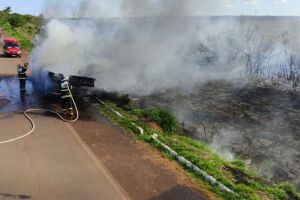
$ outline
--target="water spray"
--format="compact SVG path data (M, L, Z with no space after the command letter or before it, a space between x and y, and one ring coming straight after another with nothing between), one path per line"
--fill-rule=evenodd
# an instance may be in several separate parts
M69 86L68 84L67 88L71 96L72 101L76 112L76 118L74 119L70 119L70 120L63 117L62 115L55 111L47 109L37 108L28 109L24 111L24 114L26 118L27 118L31 125L31 130L27 132L23 135L15 138L3 141L0 141L0 144L5 144L17 141L22 139L30 135L35 131L36 127L36 125L34 121L29 115L29 113L38 113L42 112L49 113L53 114L59 117L62 121L70 123L74 123L74 122L78 121L79 117L79 113L78 108L75 101ZM15 83L16 76L15 74L14 79L12 85L16 84ZM1 93L0 92L0 96L5 93L7 92L7 90Z
M6 88L5 90L0 93L0 97L4 95L10 88L11 87L14 86L17 76L18 75L14 75L13 82L12 81L11 86Z

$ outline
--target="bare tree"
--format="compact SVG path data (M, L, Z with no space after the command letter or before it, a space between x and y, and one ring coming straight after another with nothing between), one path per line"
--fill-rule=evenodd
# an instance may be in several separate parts
M200 41L195 41L197 42L191 43L188 47L187 53L186 55L186 59L202 67L212 66L216 64L218 60L218 58L217 53L212 49L205 45Z
M283 69L285 76L286 80L290 82L292 85L293 92L294 91L296 91L298 86L300 82L300 60L296 53L291 46L290 41L288 37L288 33L286 32L282 34L282 41L284 49L285 61L285 62L283 65Z
M274 41L274 37L265 33L261 31L258 25L251 22L243 22L242 20L241 25L240 33L239 37L241 38L241 42L237 48L241 52L242 58L244 58L246 62L245 64L246 72L247 76L251 78L259 77L264 72L265 68L269 65L265 63L272 57L274 51L273 47Z

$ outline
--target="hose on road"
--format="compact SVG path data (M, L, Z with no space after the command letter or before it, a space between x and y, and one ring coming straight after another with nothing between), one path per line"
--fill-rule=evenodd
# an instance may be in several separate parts
M27 132L23 135L15 138L3 141L0 141L0 144L5 144L17 141L18 140L20 140L30 135L35 131L36 127L36 125L34 121L29 115L29 113L37 113L44 112L51 113L57 116L62 120L65 122L72 123L78 121L79 117L79 113L78 108L75 101L69 86L67 86L68 90L71 95L71 97L76 113L76 118L70 120L65 118L60 114L58 112L46 109L37 108L29 109L25 110L24 113L25 116L30 123L31 125L31 130Z

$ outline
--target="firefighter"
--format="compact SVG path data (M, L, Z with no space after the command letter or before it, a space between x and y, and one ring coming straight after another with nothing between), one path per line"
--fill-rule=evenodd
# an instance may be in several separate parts
M24 63L24 65L18 64L17 68L19 81L20 83L20 90L21 92L25 92L27 90L25 89L26 87L27 74L26 74L28 67L28 63Z
M62 111L63 114L68 116L72 116L74 115L73 110L73 103L71 94L70 89L69 81L67 79L63 78L61 81L60 93L61 93Z

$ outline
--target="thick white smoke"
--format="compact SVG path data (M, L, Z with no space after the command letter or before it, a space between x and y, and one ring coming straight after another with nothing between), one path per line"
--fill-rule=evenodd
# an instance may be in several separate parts
M172 88L179 88L190 92L199 84L209 80L224 79L232 81L241 78L241 74L250 72L258 77L273 75L279 75L280 67L286 65L286 74L290 71L289 58L293 58L296 64L300 62L299 53L300 41L298 35L300 34L299 21L287 24L283 21L274 25L274 19L260 19L252 23L251 19L233 18L219 18L191 17L195 15L213 15L229 5L233 6L235 1L229 0L90 0L82 0L79 4L67 5L62 1L50 0L45 7L45 16L50 18L43 28L40 35L37 39L37 45L31 56L31 66L67 75L77 75L97 78L97 87L111 91L115 91L139 95L148 95L154 92ZM234 145L242 143L241 138L236 130L231 128L221 130L219 136L214 137L211 146L217 152L223 151ZM181 106L171 95L170 100L174 105L175 111L182 121L193 122L195 107L179 95L180 100L188 106ZM229 160L233 160L233 154L225 150L224 157ZM61 17L76 17L73 19L54 19ZM281 43L285 40L286 47ZM257 27L255 22L260 22ZM254 1L244 1L249 3Z
M33 52L31 59L33 67L44 68L51 71L68 75L77 75L93 77L97 79L97 86L106 90L145 95L161 90L172 88L179 88L191 91L197 84L210 80L221 79L234 80L247 70L252 73L261 74L267 72L261 69L263 65L273 65L269 61L274 54L275 41L271 39L276 37L262 31L257 31L255 25L245 26L241 24L238 18L216 20L206 17L194 17L190 15L208 15L216 13L225 7L231 1L217 0L189 0L117 0L111 1L83 0L79 3L68 7L62 2L52 0L47 3L45 10L46 17L64 17L61 12L80 18L66 19L50 19L43 28L42 35L37 38L37 47ZM269 25L262 24L260 26L267 30ZM269 33L277 32L270 29Z
M209 27L210 19L199 23L199 18L188 18L189 15L202 14L206 15L218 10L218 6L213 9L211 5L222 5L219 0L214 0L216 4L212 4L210 0L175 0L156 1L150 0L145 1L129 0L123 1L119 0L107 1L86 0L77 5L72 5L73 11L64 10L68 13L75 13L86 18L66 19L51 19L43 28L44 35L37 38L37 46L33 53L31 58L33 66L68 75L82 75L97 78L97 86L109 90L145 95L163 89L178 87L189 89L198 83L210 79L235 76L240 70L233 67L229 70L220 69L200 70L198 65L191 61L184 55L188 45L198 39L205 40L208 35L206 30L199 33L200 26ZM62 9L58 7L54 10L53 2L47 4L46 13L51 16L57 11L59 16ZM133 18L100 18L114 16L141 16ZM218 30L208 30L213 34L217 36L222 34L222 28ZM210 41L211 45L217 50L217 41Z
M44 10L44 15L49 18L66 17L87 17L91 18L108 17L130 17L137 16L135 17L158 16L184 16L207 15L217 15L221 9L223 9L229 4L228 0L82 0L76 3L70 4L70 1L49 0L46 4Z

